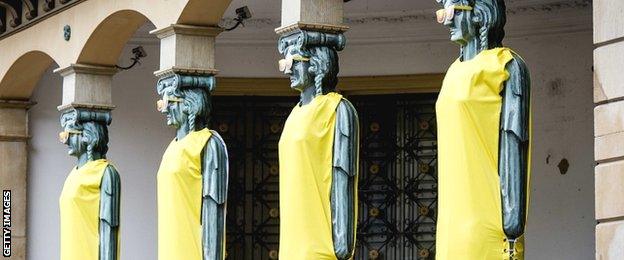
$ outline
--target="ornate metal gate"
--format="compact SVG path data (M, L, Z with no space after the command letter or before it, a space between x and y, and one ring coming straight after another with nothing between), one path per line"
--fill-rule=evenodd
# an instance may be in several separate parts
M434 259L436 209L437 205L436 144L435 114L434 107L435 95L411 95L355 96L349 97L358 111L360 118L361 144L360 154L359 207L356 259ZM277 259L279 236L278 166L277 145L283 125L290 111L297 101L297 97L214 97L214 112L212 128L218 129L226 141L230 155L230 189L228 201L227 259Z

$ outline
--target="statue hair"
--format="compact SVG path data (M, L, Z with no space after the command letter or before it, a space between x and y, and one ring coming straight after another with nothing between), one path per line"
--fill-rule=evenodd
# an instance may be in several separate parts
M86 139L87 149L86 149L88 160L91 161L94 159L93 152L97 152L103 157L101 158L106 158L106 154L108 150L108 127L102 123L94 122L92 121L82 122L82 136Z
M337 51L335 49L323 46L310 47L310 65L313 70L316 93L318 95L325 94L334 91L338 83L339 63Z
M174 91L174 95L180 97L184 99L183 104L183 112L188 115L188 119L189 129L192 131L199 130L207 127L210 120L211 104L210 100L211 96L207 93L207 89L203 88L178 88Z
M505 35L504 27L506 23L506 6L504 0L469 0L470 4L474 6L474 14L480 18L479 29L479 38L481 45L481 51L486 50L491 48L502 47L502 42Z

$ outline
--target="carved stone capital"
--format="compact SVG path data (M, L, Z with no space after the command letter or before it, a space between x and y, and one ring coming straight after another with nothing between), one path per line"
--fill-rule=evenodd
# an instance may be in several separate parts
M67 122L72 121L77 124L81 124L85 122L93 122L103 124L108 126L112 123L112 118L110 110L104 110L88 108L74 108L63 111L61 115L61 125L63 125Z
M206 89L208 93L211 93L214 89L216 85L216 80L213 74L205 74L201 75L195 74L183 74L173 73L171 74L167 74L160 78L157 84L157 92L160 93L166 88L184 89L185 88L202 88Z
M346 37L341 33L327 33L314 31L302 30L297 30L292 32L281 37L278 42L278 49L281 54L285 54L289 48L305 49L311 47L327 47L339 51L344 50L346 43Z
M308 31L313 31L326 33L339 34L346 32L349 28L348 26L344 25L325 24L317 23L311 23L297 22L297 23L285 26L280 27L275 29L275 32L280 35L287 35L299 31L303 30Z

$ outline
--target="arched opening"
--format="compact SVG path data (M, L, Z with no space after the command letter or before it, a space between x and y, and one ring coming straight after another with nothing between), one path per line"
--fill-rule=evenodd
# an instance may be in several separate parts
M178 19L177 23L182 24L202 26L213 26L218 24L227 8L228 8L232 0L215 0L211 1L199 0L192 0L187 3Z
M19 57L12 65L0 82L0 99L15 100L28 100L41 77L54 61L48 54L40 51L31 51Z
M145 15L133 10L122 10L111 14L99 24L90 36L83 48L77 60L77 63L110 66L115 65L127 41L135 32L135 31L149 20Z

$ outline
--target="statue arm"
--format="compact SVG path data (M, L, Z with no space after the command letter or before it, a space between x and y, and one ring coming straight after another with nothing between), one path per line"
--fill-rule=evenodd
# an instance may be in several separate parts
M99 230L100 244L99 248L100 252L100 260L116 260L118 251L118 232L120 221L120 202L121 184L119 175L115 168L111 165L106 168L102 178L100 188L100 219Z
M204 198L209 197L219 204L223 204L226 202L227 194L228 172L228 160L227 149L225 143L219 134L212 130L212 135L204 149L203 154L202 171L203 179L202 194Z
M514 53L514 58L506 65L506 69L509 73L509 78L506 82L502 94L502 104L499 141L499 170L501 190L503 225L504 231L508 239L516 239L524 233L528 198L528 175L530 116L530 76L526 65L522 59Z
M337 109L333 151L333 174L331 194L331 202L333 233L333 242L335 253L338 259L350 259L354 250L356 221L357 180L359 145L359 124L356 111L352 104L344 98L340 103Z
M225 249L226 207L228 187L228 158L226 145L217 132L211 130L212 134L203 151L202 170L203 183L202 186L202 209L201 213L202 235L203 260L223 260L225 257Z

